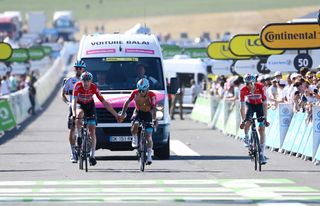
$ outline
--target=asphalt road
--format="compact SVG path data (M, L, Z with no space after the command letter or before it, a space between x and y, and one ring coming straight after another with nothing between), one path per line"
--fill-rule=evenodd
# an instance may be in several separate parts
M314 166L310 161L306 161L287 155L268 151L269 163L262 168L262 172L255 171L245 149L240 141L224 135L217 131L209 129L206 125L188 120L173 120L171 128L171 158L167 160L159 160L155 159L152 165L147 167L144 173L140 172L134 151L124 152L112 152L105 150L97 151L98 164L94 167L90 167L88 173L79 170L78 165L69 162L69 146L67 142L66 116L67 108L58 95L54 95L51 102L36 117L32 117L17 130L8 133L0 139L0 204L9 204L39 205L57 203L63 205L74 205L80 203L101 205L100 203L147 205L153 204L162 205L213 205L292 205L296 206L309 205L320 205L320 195L319 166Z

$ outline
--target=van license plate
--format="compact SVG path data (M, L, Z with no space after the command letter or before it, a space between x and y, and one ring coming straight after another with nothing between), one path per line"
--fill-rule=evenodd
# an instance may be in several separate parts
M132 138L132 136L110 136L110 142L131 142Z

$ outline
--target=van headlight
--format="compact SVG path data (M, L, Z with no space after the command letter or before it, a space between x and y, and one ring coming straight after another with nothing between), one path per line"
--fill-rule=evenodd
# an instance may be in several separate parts
M162 104L158 104L157 106L156 104L156 117L158 120L162 120L164 117L164 106Z
M158 120L162 120L164 116L164 115L163 111L156 111L156 117Z
M156 106L156 110L158 111L162 111L163 113L164 107L164 106L160 104Z

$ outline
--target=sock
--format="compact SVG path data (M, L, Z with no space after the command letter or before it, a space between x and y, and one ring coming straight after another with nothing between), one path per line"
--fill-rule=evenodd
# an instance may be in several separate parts
M152 148L147 148L147 150L148 154L152 155Z
M77 127L76 131L77 133L77 137L81 137L81 129L78 129Z
M95 158L95 147L92 146L91 151L90 157L93 158Z
M73 156L75 153L75 145L72 145L70 144L71 149L72 153Z
M265 144L261 144L261 152L264 157L265 155Z

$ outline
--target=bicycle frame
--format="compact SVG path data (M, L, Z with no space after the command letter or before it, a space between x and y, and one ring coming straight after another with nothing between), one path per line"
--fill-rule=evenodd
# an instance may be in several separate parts
M252 118L251 120L247 120L251 122L251 134L250 143L251 143L249 147L249 154L251 158L255 163L255 170L259 169L259 171L261 171L261 149L260 142L257 130L256 131L256 127L255 120L258 118ZM259 165L259 168L258 167Z
M137 153L139 162L140 164L140 171L143 172L144 172L145 167L146 163L147 153L146 138L145 123L146 122L143 121L139 122L139 128L138 143L139 141L138 149Z
M82 140L80 148L79 157L79 169L83 170L83 161L85 164L85 169L87 173L88 171L88 157L89 159L88 151L89 153L91 148L90 144L90 140L88 132L88 127L87 122L88 118L87 117L83 117L82 119L81 136L81 140Z

